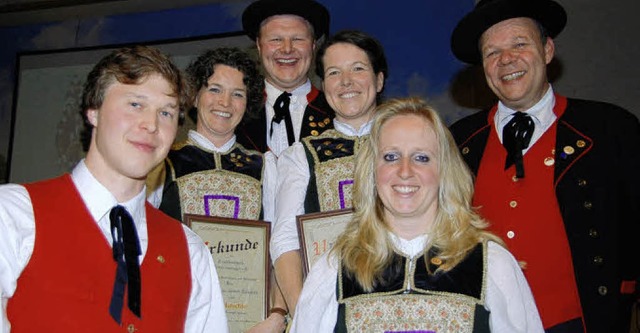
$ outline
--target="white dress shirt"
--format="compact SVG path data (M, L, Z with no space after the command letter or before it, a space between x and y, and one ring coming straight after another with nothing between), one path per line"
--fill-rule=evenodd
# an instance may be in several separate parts
M300 249L296 224L296 216L305 214L304 205L307 187L310 179L309 166L304 148L301 142L296 142L281 155L277 162L277 183L275 191L275 220L270 245L270 252L273 263L284 253ZM361 137L370 133L372 121L367 122L357 130L349 125L334 119L334 129L345 135Z
M525 111L533 120L535 125L533 134L529 144L528 148L523 150L523 155L532 147L551 126L557 118L553 110L555 103L555 96L551 84L547 90L547 91L539 101L529 109ZM498 137L501 143L503 142L502 133L504 126L511 120L513 115L516 111L509 108L499 101L496 114L494 118L494 123Z
M273 123L273 136L270 135L272 124L272 120L275 112L273 107L277 99L283 92L265 80L265 89L267 97L265 106L266 112L267 132L266 130L267 140L267 144L270 149L277 157L285 150L289 147L285 122L284 120L279 123ZM300 140L300 134L304 113L308 103L307 96L310 92L312 87L310 80L307 79L306 83L291 91L290 104L289 108L296 142Z
M517 333L522 332L531 333L544 332L542 324L531 291L521 270L513 256L503 247L493 242L488 242L488 266L486 274L487 283L486 288L485 308L490 311L489 322L491 332ZM334 256L328 257L328 251L317 262L312 268L305 281L296 309L292 326L291 333L332 333L337 322L338 306L336 291L338 259ZM404 254L412 258L422 252L427 240L427 235L408 241L391 234L392 243Z
M22 185L14 184L0 185L0 296L2 303L2 312L0 318L0 333L9 333L10 327L6 313L8 301L15 293L18 279L28 263L33 252L36 234L33 208L28 192ZM216 269L209 252L200 238L183 224L183 228L187 241L191 267L191 281L192 287L185 324L185 332L191 333L202 332L228 332L227 322L223 300ZM148 234L147 230L144 188L135 198L121 204L90 172L83 160L73 170L71 176L74 184L86 206L108 243L113 244L110 230L109 211L118 204L124 206L132 216L137 229L142 252L139 259L142 264L148 247Z
M276 163L276 157L272 152L267 152L263 154L264 165L262 179L263 195L262 193L263 209L263 219L270 222L274 219L275 191L277 174ZM236 137L234 134L232 138L220 147L216 146L204 136L196 131L190 130L187 137L197 145L201 149L222 154L226 154L236 143ZM164 184L160 184L154 191L150 193L147 199L155 208L159 207L162 201Z

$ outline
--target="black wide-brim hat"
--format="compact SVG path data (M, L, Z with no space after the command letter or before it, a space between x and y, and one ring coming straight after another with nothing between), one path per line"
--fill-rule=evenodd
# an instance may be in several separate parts
M302 17L306 20L313 26L316 40L329 33L329 26L330 18L328 10L321 4L312 0L259 0L250 4L244 11L242 16L243 30L252 40L255 40L259 32L261 24L266 18L276 15L294 15Z
M556 2L551 0L480 0L473 11L466 15L458 24L454 30L451 39L451 48L453 53L459 60L471 64L481 63L481 54L479 48L479 39L486 30L499 22L513 18L522 17L532 18L538 22L547 30L549 37L554 38L562 31L566 24L567 18L564 8Z

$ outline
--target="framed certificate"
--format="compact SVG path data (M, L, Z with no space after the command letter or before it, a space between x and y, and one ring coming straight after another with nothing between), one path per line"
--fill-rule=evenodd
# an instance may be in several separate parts
M213 257L222 290L230 332L244 332L268 316L270 264L269 255L270 223L263 221L244 220L189 214L185 214L184 221L195 233L201 237Z
M353 213L353 209L345 209L316 213L311 213L297 216L297 226L302 252L304 277L307 274L313 265L321 255L330 250L338 236L342 233L351 219Z

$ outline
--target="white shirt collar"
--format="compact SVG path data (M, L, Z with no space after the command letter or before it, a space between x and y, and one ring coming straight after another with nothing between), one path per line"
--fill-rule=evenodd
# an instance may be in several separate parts
M428 237L426 234L417 237L411 240L406 240L398 236L391 232L388 232L393 245L403 254L411 258L423 252L427 243Z
M267 99L265 108L267 125L266 141L271 151L277 156L289 147L285 123L271 123L275 112L273 106L276 100L283 92L265 80ZM304 84L290 92L292 94L289 108L296 142L300 140L300 130L302 125L304 113L308 103L307 96L312 89L311 81L307 79ZM273 135L270 134L273 129Z
M522 151L525 153L529 150L555 121L557 118L553 110L555 103L555 96L551 84L547 90L547 91L537 103L525 112L531 116L535 125L534 131L528 148ZM498 109L494 118L494 123L499 140L502 142L502 129L511 119L511 117L516 111L506 107L502 102L498 102Z
M292 94L291 99L291 103L297 103L299 98L304 98L305 104L308 93L311 91L311 82L308 78L305 83L291 91L288 92ZM267 104L271 106L275 103L276 99L285 91L280 90L266 80L265 81L265 89L267 96Z
M189 130L188 134L188 138L193 141L199 146L204 149L207 150L220 153L224 153L228 152L235 143L236 139L235 133L225 144L218 148L210 141L206 137L194 130Z
M527 110L525 112L532 117L537 127L546 127L544 125L549 124L555 120L555 116L553 113L553 107L555 103L555 98L551 84L541 99L533 106ZM499 121L498 128L502 128L510 120L512 115L517 111L509 108L500 101L498 104L497 118Z
M145 200L146 187L141 192L131 199L126 202L118 203L114 195L95 178L87 167L83 158L76 166L71 173L71 177L79 193L89 212L95 221L108 220L108 218L103 219L110 211L115 206L119 204L125 207L132 217L139 231L142 224L146 221Z
M369 134L373 123L372 119L368 121L368 122L364 124L357 130L353 127L347 123L341 122L334 118L333 121L335 129L345 135L350 136L355 136L360 137Z

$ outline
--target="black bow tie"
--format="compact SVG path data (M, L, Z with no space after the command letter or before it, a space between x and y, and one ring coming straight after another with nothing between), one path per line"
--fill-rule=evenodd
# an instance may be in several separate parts
M274 107L274 116L272 119L270 134L271 137L273 133L273 123L280 123L284 118L289 146L291 146L295 140L292 121L289 107L290 105L290 98L291 94L285 91L277 98Z
M523 112L515 112L512 119L507 123L503 129L503 145L507 151L507 157L505 163L505 170L515 163L516 169L516 178L524 178L523 154L522 151L528 148L535 126L532 118L527 114Z
M109 310L111 316L119 325L121 322L123 305L124 301L125 285L128 287L128 307L137 317L141 317L141 284L139 262L138 257L141 253L141 250L135 225L131 216L124 207L119 205L111 209L110 213L111 231L113 239L113 257L117 264L116 275Z

